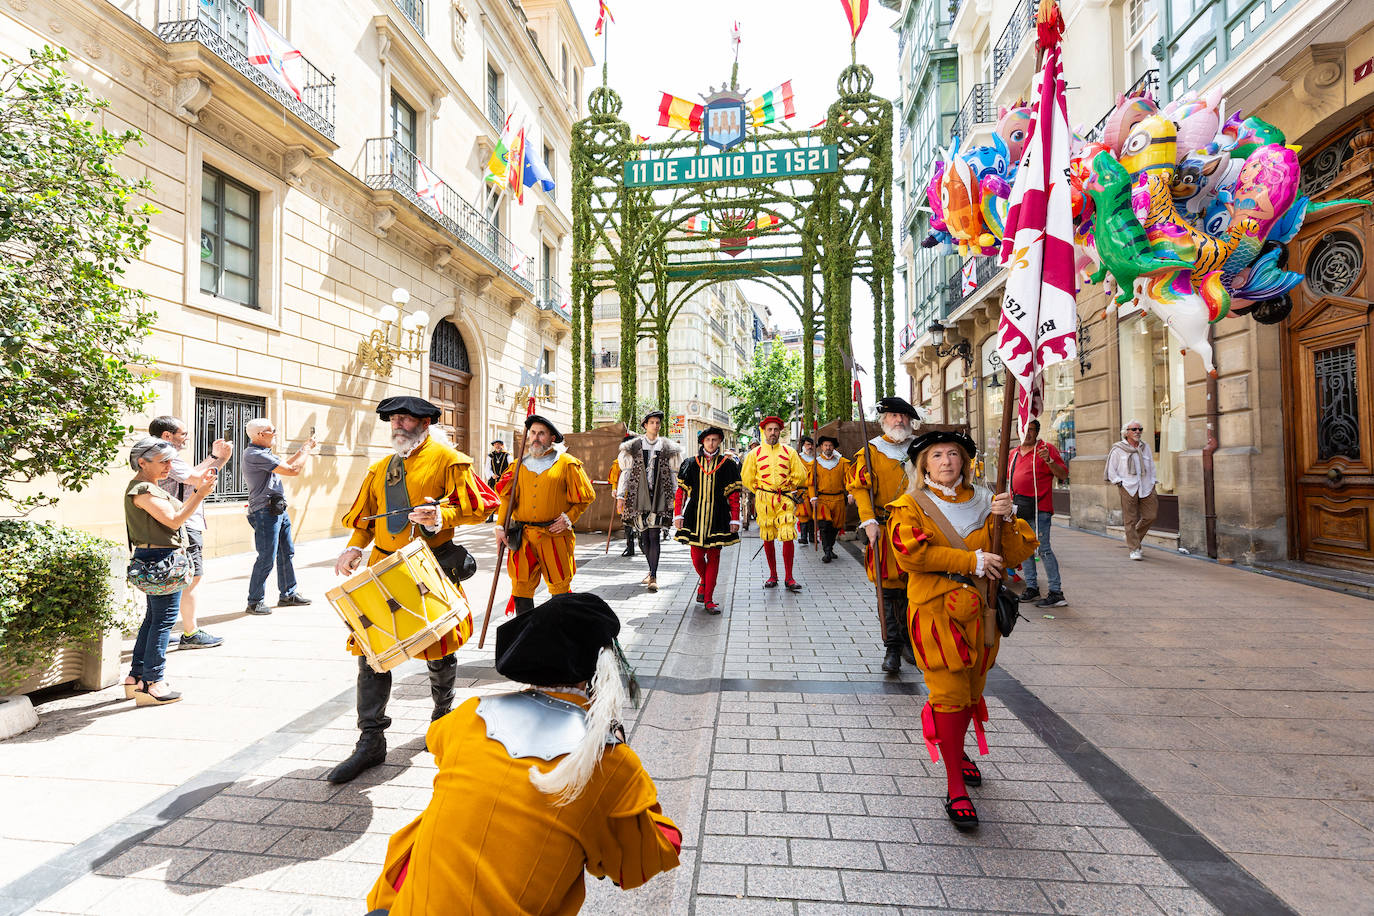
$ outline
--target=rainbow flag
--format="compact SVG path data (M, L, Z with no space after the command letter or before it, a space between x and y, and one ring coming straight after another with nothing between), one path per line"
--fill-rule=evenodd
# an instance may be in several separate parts
M851 29L852 41L856 41L858 35L862 28L868 12L869 0L840 0L843 7Z
M750 101L749 108L752 124L756 127L781 121L796 116L792 84L789 80L779 86Z
M662 92L659 108L659 126L700 132L702 128L704 106Z

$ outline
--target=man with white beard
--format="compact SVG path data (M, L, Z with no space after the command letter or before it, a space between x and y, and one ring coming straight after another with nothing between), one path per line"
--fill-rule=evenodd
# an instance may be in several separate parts
M347 576L361 565L364 549L371 545L369 566L418 537L426 541L448 573L445 558L460 551L452 542L454 526L481 523L497 507L497 496L472 469L472 458L450 446L430 424L442 415L438 407L419 397L401 396L384 399L376 408L381 421L390 423L393 454L372 464L354 502L341 523L353 531L349 543L336 561L335 574ZM330 782L345 783L386 759L385 731L391 721L386 715L392 680L390 672L376 673L367 663L352 634L346 646L358 659L357 696L358 726L361 733L353 754L328 774ZM429 671L434 721L451 710L455 696L456 660L454 654L472 632L471 618L467 617L422 653ZM383 518L369 519L373 515L392 512ZM447 499L447 505L424 505Z
M865 565L870 582L875 581L874 554L881 552L885 655L881 670L891 674L899 671L904 656L910 664L916 664L908 635L906 576L895 561L892 544L886 540L887 505L903 495L907 485L906 467L908 446L913 436L913 424L920 419L916 409L903 398L887 396L878 402L877 409L883 434L870 440L867 449L861 447L851 459L851 468L846 487L854 499L860 519L859 529L866 537ZM867 464L869 453L873 463L872 475Z

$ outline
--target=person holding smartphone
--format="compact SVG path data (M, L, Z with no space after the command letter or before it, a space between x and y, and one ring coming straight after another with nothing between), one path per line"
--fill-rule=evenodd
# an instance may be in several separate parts
M277 570L278 607L310 605L312 600L298 594L296 575L293 564L294 548L282 477L298 477L316 443L312 435L290 458L283 459L271 450L277 436L274 424L266 418L256 418L246 423L246 431L251 443L245 450L243 458L244 474L249 487L248 520L254 531L257 558L250 576L246 614L269 615L273 611L265 602L266 579L275 564Z
M1033 418L1028 424L1022 441L1013 456L1010 471L1011 491L1020 517L1033 525L1039 543L1038 556L1045 566L1048 593L1042 596L1039 590L1035 556L1028 558L1022 565L1020 570L1027 586L1020 599L1023 603L1033 601L1038 608L1062 607L1068 604L1063 592L1058 564L1050 542L1053 515L1052 492L1054 479L1068 479L1069 469L1061 454L1054 446L1039 439L1040 423Z

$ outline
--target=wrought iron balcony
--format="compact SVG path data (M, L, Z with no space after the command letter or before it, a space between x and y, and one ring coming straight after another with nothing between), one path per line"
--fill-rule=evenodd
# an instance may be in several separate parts
M615 303L597 303L594 308L594 319L602 320L611 319L619 320L621 318L619 305Z
M421 35L425 36L425 5L424 0L394 0L395 4Z
M988 83L978 83L973 86L966 97L954 123L951 133L962 140L961 147L966 147L968 139L978 125L994 122L994 114L991 102L992 85Z
M994 48L994 65L993 84L1000 83L1003 77L1009 70L1026 36L1034 34L1035 18L1037 0L1019 0Z
M959 11L962 6L963 0L950 0L948 7L949 22L953 23L958 14Z
M567 321L571 321L571 302L563 287L554 278L546 277L539 280L536 289L536 305L539 309L552 312ZM565 303L567 307L565 312Z
M595 361L595 368L618 368L620 365L620 353L608 350L603 350L598 356Z
M527 291L534 293L533 257L527 257L493 224L445 182L439 181L438 188L426 187L423 198L417 186L420 170L416 155L391 137L367 139L365 153L366 173L363 180L373 189L394 191L407 199L410 203L461 243L485 259Z
M711 410L711 419L718 425L727 428L733 423L733 419L728 411L713 407Z
M725 323L714 317L707 319L712 330L720 336L723 340L727 338L728 331Z
M734 343L734 347L739 357L746 362L749 361L749 355L744 346L738 342Z
M1148 93L1157 100L1159 99L1159 69L1151 69L1141 76L1124 94L1127 98ZM1092 141L1100 140L1106 122L1117 106L1112 106L1102 117L1088 135L1087 140Z
M487 113L489 121L498 131L503 130L505 125L505 113L497 93L489 90L487 98Z
M709 369L712 379L719 378L725 378L729 377L725 371L724 368L714 361L710 361L709 365Z
M335 136L335 78L327 76L302 55L280 82L270 76L249 60L249 35L251 24L248 7L240 0L164 0L157 27L157 36L166 43L196 42L204 46L315 130L332 141Z
M619 416L620 408L620 402L611 400L599 400L593 402L593 416L599 418L613 418Z

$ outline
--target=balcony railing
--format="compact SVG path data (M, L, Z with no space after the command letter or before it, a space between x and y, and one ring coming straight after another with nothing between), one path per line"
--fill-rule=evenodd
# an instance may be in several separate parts
M421 35L425 36L425 7L424 0L394 0L395 4Z
M710 326L722 339L726 339L728 331L725 323L714 317L709 317L709 322Z
M957 16L964 0L950 0L948 7L949 22L952 23Z
M600 303L594 306L594 319L614 319L618 320L620 317L620 308L618 304L614 303Z
M1159 70L1151 69L1141 76L1124 94L1128 98L1142 95L1147 93L1157 100L1159 99ZM1112 106L1097 123L1086 138L1091 141L1100 140L1107 121L1110 117L1116 106Z
M595 417L602 418L619 416L620 408L620 402L609 400L599 400L593 402L593 413Z
M595 368L618 368L620 365L620 353L614 351L604 350L596 357Z
M739 342L734 343L734 348L740 358L745 361L749 361L749 355L745 347Z
M712 379L719 378L729 377L722 366L712 360L709 364L709 369Z
M993 83L997 85L1008 71L1027 34L1034 32L1035 20L1036 0L1019 0L994 48L994 68Z
M487 115L491 124L499 131L504 129L505 121L505 113L499 98L499 94L489 87L487 98Z
M541 310L550 311L566 320L571 321L571 300L562 286L554 278L546 277L539 280L536 289L536 306Z
M728 428L734 422L728 411L713 407L711 410L711 418L716 424Z
M421 172L416 155L391 137L367 139L365 151L366 172L364 181L374 189L395 191L408 199L413 205L455 238L489 262L529 292L534 293L533 269L534 259L526 256L493 224L446 183L440 180L437 187L425 187L423 197L416 185Z
M250 21L247 7L239 0L165 0L157 29L158 38L167 43L198 42L252 81L261 89L322 135L334 140L335 78L326 75L302 56L298 65L294 62L280 83L248 60L248 50Z
M994 122L994 115L991 103L991 83L978 83L973 86L966 97L953 126L951 133L961 139L961 147L967 147L969 138L978 125Z

